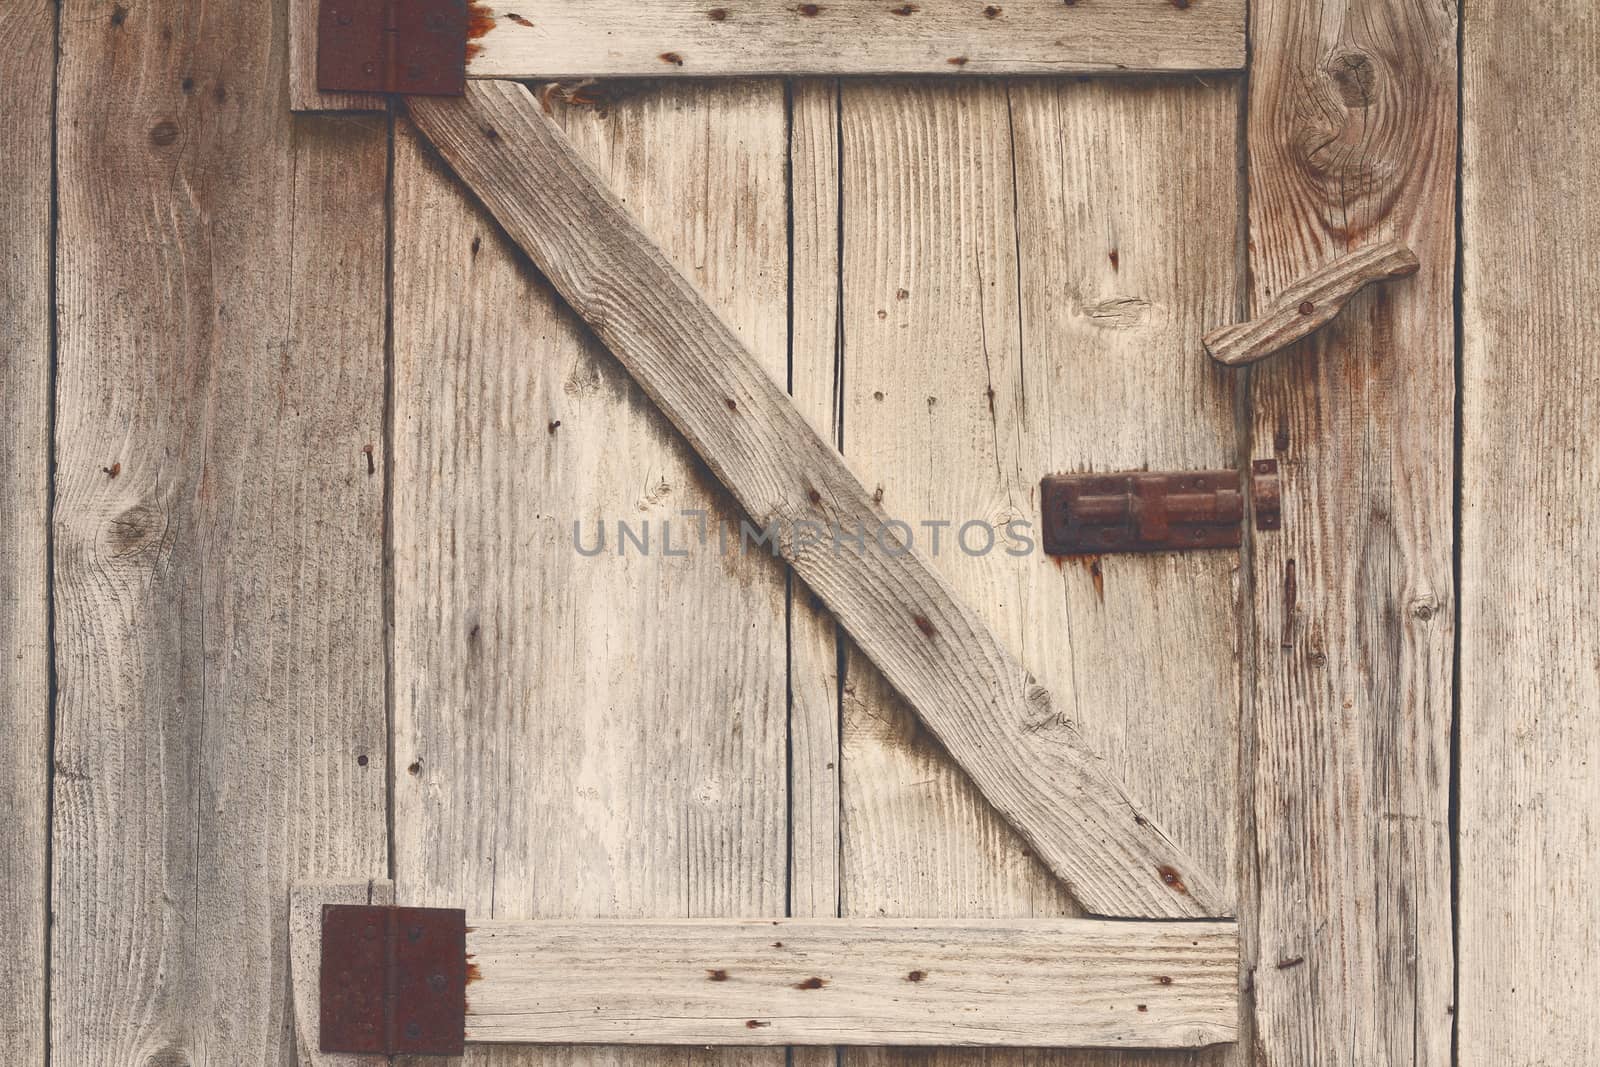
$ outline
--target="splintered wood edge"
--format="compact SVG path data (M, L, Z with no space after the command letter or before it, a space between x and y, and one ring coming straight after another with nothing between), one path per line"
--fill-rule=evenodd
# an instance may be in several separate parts
M1211 357L1224 365L1239 366L1257 362L1310 335L1334 319L1355 295L1370 285L1416 274L1421 267L1417 255L1403 242L1389 241L1360 249L1339 258L1299 280L1280 294L1279 299L1267 313L1253 320L1212 330L1202 340Z
M406 103L418 128L580 318L584 319L745 510L762 527L779 523L778 549L993 805L1086 909L1097 915L1143 918L1197 918L1225 916L1231 908L1215 884L1131 797L1105 761L980 616L962 603L944 577L912 550L892 552L869 539L861 552L812 551L794 529L826 520L846 530L875 530L886 517L834 447L822 440L744 344L640 228L527 89L514 82L473 81L462 98L412 97Z
M716 919L708 920L470 920L467 949L472 966L465 1031L469 1042L574 1044L1189 1048L1235 1041L1239 1033L1238 930L1232 922L1134 922L1073 919Z
M324 904L368 904L389 905L395 902L394 882L386 879L370 879L358 881L306 881L295 884L290 891L289 916L289 941L292 994L299 1062L306 1067L376 1067L390 1062L386 1056L326 1053L320 1052L320 980L322 913Z

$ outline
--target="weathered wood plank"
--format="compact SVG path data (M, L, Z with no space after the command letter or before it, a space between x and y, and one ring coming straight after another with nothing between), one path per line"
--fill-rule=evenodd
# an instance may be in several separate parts
M563 305L405 120L397 125L395 192L395 454L394 499L397 872L402 901L460 907L482 918L773 915L784 912L787 855L785 775L785 573L767 554L720 554L715 531L736 520L736 507L617 364ZM785 374L786 255L784 87L772 82L642 89L592 108L547 101L573 142L758 356L764 373ZM783 1067L783 1052L627 1050L583 1053L606 1063ZM560 1064L574 1057L563 1050L470 1050L468 1064ZM618 549L616 521L651 526L652 554ZM604 554L581 556L572 543L575 521L590 552L598 521L609 524ZM664 553L660 522L672 522L674 554Z
M46 973L49 795L51 786L48 550L51 374L50 296L51 156L56 22L55 5L47 0L19 0L0 7L0 91L7 103L0 129L0 319L0 735L6 739L0 757L0 881L0 1046L18 1067L42 1067L46 1059Z
M1414 248L1422 269L1413 280L1364 292L1326 329L1251 375L1254 455L1276 455L1283 479L1283 531L1257 540L1253 558L1255 759L1250 769L1256 819L1260 946L1254 981L1260 1054L1272 1064L1443 1063L1450 1057L1452 981L1451 879L1448 819L1453 634L1454 176L1456 112L1456 5L1366 0L1260 0L1252 5L1253 51L1248 124L1253 314L1270 307L1294 280L1344 251L1390 238Z
M840 414L834 380L839 345L838 120L838 84L828 79L795 82L790 89L791 302L790 391L797 408L820 437L837 441ZM790 915L806 917L835 916L838 908L839 793L839 663L841 635L836 622L803 583L792 581L790 609L790 722L791 804Z
M916 553L898 549L892 531L877 538L883 514L831 445L819 439L771 377L585 167L535 98L516 83L475 82L461 100L413 98L409 110L457 172L537 263L566 301L585 318L761 527L777 529L777 547L914 707L1003 815L1021 828L1044 860L1067 881L1080 901L1098 913L1182 917L1222 913L1226 906L1207 878L1132 802L1029 673L1005 650L991 630ZM864 548L834 551L825 539L807 538L805 524L830 522L847 531L865 530Z
M468 76L505 79L638 76L806 75L1062 73L1237 69L1245 62L1245 10L1243 0L1208 0L1191 4L1161 0L1068 4L1055 0L1012 0L987 5L969 0L844 0L800 5L787 0L732 0L719 6L696 0L592 0L579 6L560 0L491 0L474 6L474 39L469 47Z
M289 964L293 1015L296 1037L296 1062L303 1067L380 1067L388 1062L387 1057L355 1054L324 1053L320 1050L322 937L323 909L325 904L391 905L395 903L393 882L386 879L355 881L310 880L294 884L290 890L288 920Z
M805 75L1111 73L1241 69L1245 62L1245 0L1207 0L1197 3L1151 0L1077 4L1051 0L1019 0L986 4L963 0L843 0L799 5L787 0L732 0L720 6L696 0L594 0L578 5L563 0L491 0L470 5L467 76L491 79L535 79ZM382 109L382 97L318 91L316 86L317 0L291 0L291 105L295 110Z
M1318 268L1280 293L1271 307L1255 319L1218 328L1207 333L1203 339L1206 349L1216 361L1231 366L1240 366L1259 361L1293 344L1330 322L1356 294L1372 284L1416 274L1420 267L1414 252L1399 241L1385 241L1357 249Z
M1235 313L1244 286L1236 264L1243 223L1237 173L1241 84L1234 78L1016 83L1010 91L1019 265L1020 339L1016 386L997 395L996 426L1016 426L1010 491L1038 522L1038 475L1054 471L1229 468L1238 465L1232 376L1211 365L1197 340L1208 324ZM1052 683L1070 692L1074 719L1158 818L1207 870L1217 872L1247 950L1253 943L1249 883L1239 875L1249 832L1238 788L1241 747L1240 556L1228 551L1025 562L1028 593L1020 638L1030 661L1053 664ZM1237 1012L1241 1039L1181 1061L1211 1067L1251 1063L1248 1003ZM1107 1054L1073 1057L1073 1067L1126 1063Z
M281 1065L294 1055L285 922L290 880L312 874L380 875L385 865L382 532L385 122L371 119L292 121L284 106L282 6L233 2L154 5L68 2L61 15L55 557L57 709L51 993L51 1061L59 1064L206 1063Z
M968 555L955 542L962 522L1027 520L1037 538L1039 476L1056 470L1235 464L1228 383L1197 348L1200 331L1215 315L1233 313L1237 83L1068 83L1046 80L1004 85L848 84L844 102L845 319L843 365L845 457L890 510L915 523L951 522L935 564L1029 662L1041 664L1072 716L1210 869L1227 873L1236 865L1237 557L1226 553L1056 562L1037 553ZM858 653L846 673L843 897L846 915L1050 915L1072 907L1028 848L973 791ZM850 1054L852 1065L912 1062L885 1050ZM1051 1057L1055 1065L1114 1062L1111 1053ZM1236 1062L1248 1047L1204 1053L1204 1062ZM1032 1054L985 1059L999 1065L1039 1062Z
M1595 949L1600 910L1591 886L1600 874L1600 641L1593 621L1600 598L1600 436L1600 326L1595 317L1595 279L1600 276L1600 206L1579 177L1600 168L1600 148L1587 92L1600 61L1600 10L1575 0L1531 6L1484 0L1469 9L1464 38L1463 311L1460 747L1459 1050L1462 1065L1585 1063L1600 1059L1600 1017L1583 1002L1600 983L1600 958Z
M839 350L839 224L838 81L820 79L796 81L790 85L789 133L790 253L790 346L789 391L798 410L822 439L837 442L841 424L835 375ZM804 583L790 575L789 679L790 823L789 915L804 917L836 917L839 908L840 796L840 664L844 637L836 621ZM791 1067L838 1067L836 1049L803 1047L790 1050Z
M468 949L479 977L470 984L466 1037L473 1042L655 1042L676 1044L1194 1047L1235 1038L1237 1026L1237 929L1232 922L1117 922L1078 920L878 920L473 921L469 922Z

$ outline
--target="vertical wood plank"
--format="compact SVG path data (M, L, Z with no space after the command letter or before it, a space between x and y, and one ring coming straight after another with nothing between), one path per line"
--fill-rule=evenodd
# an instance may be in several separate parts
M1253 305L1261 311L1286 284L1343 252L1390 237L1403 240L1419 254L1421 274L1359 296L1331 327L1252 372L1254 456L1277 456L1283 477L1283 532L1258 539L1254 560L1256 758L1253 768L1261 938L1255 979L1260 1047L1273 1064L1442 1063L1450 1057L1452 978L1451 884L1448 809L1454 618L1452 559L1454 340L1453 298L1456 118L1456 5L1410 0L1261 0L1251 8L1254 46L1248 125Z
M380 875L385 866L382 574L385 123L380 120L291 120L284 104L283 6L234 2L161 6L91 1L64 4L61 21L55 575L58 706L54 824L52 1061L65 1064L190 1063L285 1064L293 1056L286 917L290 881L313 874Z
M6 738L0 758L0 870L0 1028L0 1045L18 1067L37 1067L45 1062L48 796L51 788L48 576L47 556L51 349L49 290L52 170L51 148L56 30L55 6L45 0L24 0L0 8L0 90L8 104L0 128L0 310L0 609L0 734Z
M654 917L783 914L787 863L785 573L769 556L719 552L717 529L739 520L737 507L622 370L534 273L404 122L396 159L395 628L397 881L401 898L503 917ZM580 107L546 92L573 141L781 381L787 370L786 102L779 82L622 89L620 96ZM690 1061L782 1065L783 1052L586 1050L578 1058L643 1066ZM567 1050L472 1049L469 1063L559 1063L580 1055ZM616 522L650 530L652 553L619 548ZM607 523L605 551L590 558L574 549L574 522L588 552ZM673 554L666 555L661 523L671 522Z
M1464 33L1463 312L1460 746L1459 1047L1461 1064L1590 1062L1600 1057L1600 1022L1583 992L1600 986L1600 961L1593 950L1600 913L1590 886L1600 871L1600 673L1600 642L1592 625L1600 584L1596 563L1600 485L1600 361L1593 292L1600 269L1600 213L1592 197L1570 195L1571 181L1600 167L1600 143L1591 124L1573 120L1591 112L1585 92L1600 66L1600 11L1574 0L1531 7L1486 0L1468 8Z
M986 554L980 527L962 537L962 524L1028 522L1037 540L1038 477L1059 470L1235 464L1228 379L1209 367L1198 338L1213 316L1231 313L1235 296L1237 85L1225 78L1217 83L846 84L843 97L843 434L845 455L891 514L913 525L920 547L1056 693L1082 729L1201 863L1233 880L1238 720L1237 556L1222 554L1061 562L1039 554L1007 555L1005 538ZM847 915L1052 915L1072 913L1071 900L941 753L862 656L850 654L844 688L842 908ZM849 1053L852 1061L896 1064L903 1057L887 1050ZM1106 1053L1060 1054L1051 1059L1075 1065L1106 1061ZM1210 1049L1203 1062L1243 1062L1244 1052ZM938 1052L939 1061L968 1062L971 1053Z
M1240 81L1225 78L1017 82L1009 92L1015 167L1022 345L1015 388L996 390L995 425L1017 433L1015 487L1026 490L1029 517L1038 520L1037 475L1062 470L1233 469L1237 453L1232 376L1207 358L1198 339L1209 325L1234 313L1240 291L1236 252L1243 223L1237 176ZM1249 949L1253 908L1239 874L1244 828L1238 785L1241 746L1240 602L1241 556L1229 551L1029 561L1027 612L1018 636L1028 662L1054 663L1093 742L1172 834L1222 880ZM1189 1055L1146 1053L1140 1063L1248 1064L1251 1060L1248 1000L1241 1004L1240 1041ZM1072 1064L1125 1063L1124 1055L1086 1053L1071 1057Z
M790 391L799 410L823 439L837 442L840 428L837 375L839 351L839 84L833 79L808 79L791 82L789 122L790 262ZM840 659L845 637L834 618L802 582L790 574L789 690L790 820L789 915L801 917L835 917L839 910L840 792ZM838 1053L833 1048L793 1048L791 1067L835 1067Z
M816 431L828 441L838 440L839 418L836 371L839 347L838 82L820 79L795 81L790 88L789 172L791 204L791 392L798 407ZM791 874L789 914L799 917L832 917L838 910L839 793L839 658L842 634L834 618L798 579L791 579L790 650Z

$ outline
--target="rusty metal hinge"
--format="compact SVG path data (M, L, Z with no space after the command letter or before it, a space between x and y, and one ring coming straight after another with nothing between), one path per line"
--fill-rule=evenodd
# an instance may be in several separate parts
M432 95L461 95L465 90L468 23L467 0L319 0L317 76L319 90Z
M320 978L320 1049L328 1053L462 1055L464 1043L466 963L464 910L332 904L324 906Z
M1238 470L1185 472L1127 472L1103 474L1061 474L1044 477L1041 486L1044 550L1051 555L1065 555L1174 551L1241 547L1245 506ZM1253 463L1250 486L1257 529L1277 530L1281 523L1276 459Z

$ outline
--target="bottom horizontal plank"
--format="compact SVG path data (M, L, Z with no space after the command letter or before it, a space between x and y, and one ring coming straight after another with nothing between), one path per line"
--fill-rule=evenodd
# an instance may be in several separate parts
M742 1045L873 1045L1076 1047L1191 1047L1231 1041L1237 1037L1238 965L1236 926L1228 922L1146 922L1057 919L985 920L723 920L469 921L466 1035L469 1042Z

